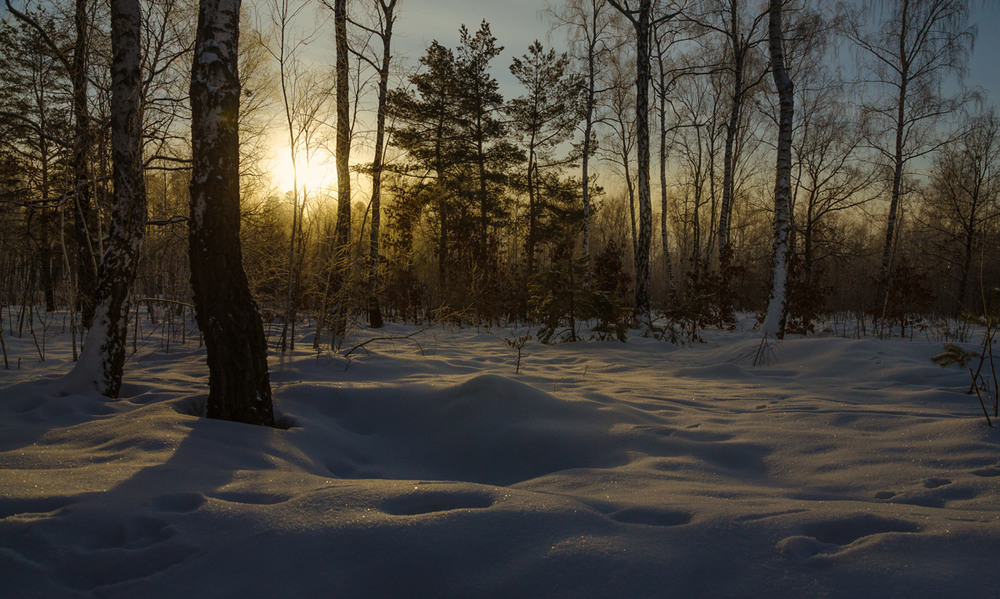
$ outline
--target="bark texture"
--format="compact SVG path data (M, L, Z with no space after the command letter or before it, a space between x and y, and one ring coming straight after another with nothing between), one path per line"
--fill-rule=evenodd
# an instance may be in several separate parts
M762 329L765 337L783 338L787 314L787 296L786 292L789 246L789 235L791 227L791 150L794 108L794 87L785 67L782 33L782 0L771 0L769 15L769 44L772 74L779 97L779 133L777 151L773 230L774 234L773 253L772 283L767 311Z
M69 378L84 377L107 397L118 397L122 382L129 309L127 300L130 287L134 279L143 241L147 217L142 151L141 76L140 36L141 32L141 12L138 0L111 0L112 51L113 55L111 68L112 82L111 119L114 202L108 245L99 267L93 323L82 353Z
M345 287L347 283L349 262L349 247L351 232L351 187L349 166L351 143L349 92L349 52L347 36L347 17L346 0L334 0L334 11L336 47L336 110L337 114L335 159L338 184L337 219L335 229L334 252L334 283L333 288L335 300L334 315L334 325L337 335L341 335L346 327Z
M238 71L239 0L201 0L190 90L192 114L192 144L193 156L189 250L197 322L205 340L210 377L207 417L273 427L274 418L264 333L257 306L250 294L243 266L239 235L240 217L238 114L240 94Z

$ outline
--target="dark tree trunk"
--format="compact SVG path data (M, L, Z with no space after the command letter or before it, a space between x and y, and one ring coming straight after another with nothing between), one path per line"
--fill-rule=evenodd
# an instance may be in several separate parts
M369 256L369 280L368 301L369 323L372 328L382 328L384 324L378 296L380 248L379 242L381 213L380 203L381 195L381 177L383 165L383 152L387 103L387 90L391 56L391 36L395 17L393 13L397 0L381 1L380 4L385 25L381 33L383 45L381 67L379 73L379 87L376 130L376 139L373 163L371 211L372 217Z
M114 202L108 247L104 254L99 268L94 319L80 358L70 378L84 377L103 394L113 398L118 396L122 382L128 327L128 293L134 279L143 241L147 217L142 153L141 76L140 38L141 32L141 12L138 0L111 0L112 59L111 72L112 79L111 120Z
M74 234L77 247L77 297L83 325L89 328L92 324L96 301L97 265L100 249L95 241L98 237L96 215L92 203L91 192L92 182L88 172L88 161L91 146L90 121L88 106L88 29L90 25L86 11L88 0L76 0L74 19L76 35L71 71L74 121L74 137L71 158L71 168L74 180Z
M201 0L200 5L190 91L192 113L192 164L190 229L190 263L197 322L205 340L210 377L207 417L273 427L274 417L262 321L249 289L243 266L239 235L240 217L238 116L240 93L238 72L239 0Z
M649 279L649 259L652 233L652 215L651 206L650 173L649 119L650 51L649 44L652 25L652 0L640 0L638 9L630 9L626 1L624 7L620 1L610 0L611 5L621 12L632 22L636 37L636 100L638 203L639 221L638 235L636 240L634 261L635 267L635 314L650 320Z
M334 11L336 47L336 107L337 115L336 138L336 167L338 182L337 218L335 232L334 255L334 283L333 290L335 298L334 326L339 337L346 330L346 288L349 277L351 222L351 189L349 165L351 141L349 99L349 53L347 35L347 17L346 0L334 0Z
M904 164L904 158L903 153L905 145L904 137L906 118L906 105L908 98L908 85L910 78L908 49L906 44L907 35L909 0L904 0L901 4L901 16L900 21L902 29L899 33L898 56L900 63L900 82L897 99L896 112L893 175L890 203L880 274L880 283L887 286L891 265L898 218L898 210L900 198Z
M527 273L529 277L535 275L535 256L537 241L537 202L535 186L535 172L534 135L533 133L529 146L527 177L527 183L529 200L528 207L528 233L526 247L526 257Z
M649 260L651 241L652 223L650 177L649 110L650 60L649 49L651 0L642 0L636 29L637 41L637 76L636 80L637 92L636 102L637 118L637 132L639 232L637 242L637 253L635 259L636 280L635 285L635 309L637 314L649 318L650 307L649 290Z
M734 175L735 167L734 146L739 124L743 92L743 56L740 52L736 57L734 68L735 81L730 116L726 129L722 199L719 216L718 237L720 264L720 271L725 265L721 264L726 259L730 238L730 226L734 188Z
M581 162L583 215L583 229L582 252L586 261L588 274L590 269L591 215L589 162L590 156L593 152L592 144L593 124L596 99L595 83L597 75L596 71L594 45L593 41L588 50L587 96L586 94L584 135Z

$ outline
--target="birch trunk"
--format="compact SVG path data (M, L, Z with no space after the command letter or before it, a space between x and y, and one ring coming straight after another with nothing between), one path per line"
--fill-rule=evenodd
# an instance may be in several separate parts
M765 338L783 338L787 313L786 285L789 248L789 235L791 227L791 146L794 110L793 83L786 71L783 53L782 26L782 0L771 0L769 14L769 44L772 74L779 97L779 132L777 148L775 194L772 284L767 311L762 328Z
M112 58L111 73L112 77L111 122L114 194L114 204L108 244L99 267L95 310L92 326L78 361L68 377L72 382L94 387L102 394L113 398L118 396L122 382L129 308L128 293L135 276L143 241L146 223L146 193L142 158L141 65L140 45L141 15L139 0L111 0Z
M189 249L196 318L205 341L209 371L208 417L247 423L274 426L274 417L263 326L243 269L239 235L240 215L238 115L241 88L238 75L239 0L201 0L200 4L190 90L192 117L192 169Z
M348 283L349 251L351 232L351 189L349 165L350 156L349 55L347 36L347 17L346 0L335 0L334 7L336 50L336 93L337 115L335 156L338 185L337 218L335 232L334 255L334 286L333 290L335 298L334 325L337 336L341 336L346 328L346 287Z

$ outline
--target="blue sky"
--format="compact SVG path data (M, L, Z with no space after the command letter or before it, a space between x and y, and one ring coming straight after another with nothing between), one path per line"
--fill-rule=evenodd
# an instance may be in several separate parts
M415 62L431 40L436 39L445 46L454 47L458 41L458 28L463 23L474 31L484 17L490 24L494 34L505 48L503 55L497 60L494 72L509 95L520 93L507 69L513 57L525 53L530 43L537 39L546 44L549 24L542 14L546 4L545 0L402 0L396 43L399 53ZM970 21L980 29L966 80L967 86L979 86L987 91L987 102L996 104L1000 102L1000 33L996 26L1000 21L1000 3L995 0L974 2ZM561 35L552 41L562 46Z

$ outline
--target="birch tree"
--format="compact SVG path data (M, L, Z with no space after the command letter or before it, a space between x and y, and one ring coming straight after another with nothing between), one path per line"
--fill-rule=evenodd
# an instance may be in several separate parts
M874 126L868 136L869 142L885 160L891 172L891 191L880 268L880 281L888 279L898 227L903 181L911 162L931 153L944 142L934 129L942 117L958 109L964 101L963 94L949 95L943 92L941 83L946 76L963 74L975 39L976 29L967 25L969 0L900 0L882 4L866 4L864 8L848 12L845 32L857 48L867 83L885 92L883 96L865 101L865 106ZM867 23L876 23L874 30L867 29Z
M241 91L238 69L238 48L240 0L201 0L190 86L193 164L190 195L189 253L197 323L205 339L209 372L208 417L261 425L274 426L274 416L262 321L249 289L243 266L239 235L240 213L238 116Z
M108 244L99 268L94 319L79 360L69 376L70 381L91 384L102 394L112 398L117 397L121 387L128 327L129 306L127 300L142 248L147 216L146 195L142 149L142 78L140 40L142 17L138 0L111 0L112 61L111 70L112 77L111 122L114 195L115 199Z
M762 327L765 340L770 338L783 339L787 314L787 296L786 291L789 249L789 235L791 228L791 158L794 109L794 85L787 72L784 57L782 19L782 0L771 0L769 8L769 45L771 72L779 98L779 118L774 200L772 270L772 280L767 309Z
M994 107L971 118L959 136L936 156L931 171L924 218L926 225L940 240L936 251L947 265L946 272L958 279L955 300L956 309L971 310L974 304L970 299L970 286L973 276L973 261L978 251L982 252L985 245L984 234L988 227L1000 217L1000 119Z
M561 8L552 12L560 27L566 27L572 54L578 61L583 63L582 76L579 80L583 88L583 114L581 168L583 220L582 254L589 259L591 240L591 186L590 159L595 150L594 131L597 121L598 95L606 91L598 87L600 79L600 70L610 49L608 42L611 32L611 13L606 0L568 0Z
M635 314L651 322L649 291L649 260L652 232L652 217L650 183L649 102L650 72L650 42L653 28L655 24L673 20L680 14L680 10L675 8L654 14L654 0L608 0L609 4L621 13L633 26L636 46L636 81L637 161L639 227L636 245L635 266Z
M346 287L348 283L349 249L351 234L351 200L350 155L351 145L349 49L347 35L347 13L346 0L334 0L334 12L336 51L336 111L337 115L335 157L338 184L337 217L334 239L334 279L333 292L335 299L333 326L335 333L331 338L342 335L346 327Z
M353 20L351 22L381 41L381 55L374 59L361 54L361 59L366 61L378 72L378 91L374 155L372 165L371 224L368 255L368 307L369 325L373 328L382 328L384 324L379 299L379 284L382 176L384 158L388 99L388 83L392 58L391 49L392 35L396 17L395 9L399 0L374 0L377 22L374 27L364 26Z
M300 15L309 5L305 2L296 2L292 0L274 0L266 6L271 21L270 26L274 31L273 43L258 34L258 39L262 46L277 64L279 85L284 119L289 141L289 155L292 172L292 225L289 243L287 266L287 282L285 315L278 346L281 352L295 347L295 323L297 316L296 295L297 279L296 258L299 252L301 220L304 209L304 197L301 211L298 181L300 149L314 114L301 115L301 107L305 76L299 55L306 50L316 30L301 32Z
M735 148L743 110L749 92L766 76L767 70L755 60L758 47L768 39L764 24L769 11L749 9L745 0L714 0L708 3L706 12L698 18L698 25L724 38L725 67L729 74L731 86L729 113L725 126L726 132L723 166L722 194L717 235L720 270L724 269L731 257L730 232L735 186L736 154Z

